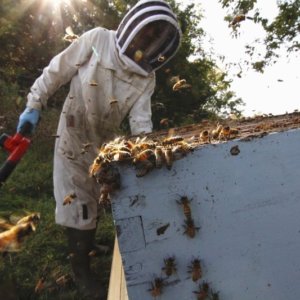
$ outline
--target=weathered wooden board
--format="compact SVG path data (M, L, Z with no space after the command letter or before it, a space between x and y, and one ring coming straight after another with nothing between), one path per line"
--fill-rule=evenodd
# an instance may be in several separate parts
M124 272L123 268L117 239L115 239L115 240L112 265L110 276L110 281L107 300L128 300L127 290L126 286L126 282L124 276Z
M144 177L138 179L133 168L125 166L121 168L122 188L114 195L112 207L127 284L129 300L153 299L149 290L155 277L164 277L166 284L159 299L175 299L186 300L197 299L195 292L203 281L207 282L214 291L219 292L219 298L223 300L265 300L300 299L300 261L299 257L300 249L300 129L271 134L247 142L236 140L216 145L205 145L181 160L174 162L172 170L162 169L153 171ZM200 228L195 237L191 238L184 234L184 216L182 208L176 201L183 195L193 199L190 205L195 225ZM202 261L203 278L196 283L192 281L188 272L188 266L193 258L198 258ZM169 256L176 256L177 273L167 278L162 271L164 259ZM230 155L230 149L237 144L241 152L237 156ZM167 227L162 234L159 229L163 226Z

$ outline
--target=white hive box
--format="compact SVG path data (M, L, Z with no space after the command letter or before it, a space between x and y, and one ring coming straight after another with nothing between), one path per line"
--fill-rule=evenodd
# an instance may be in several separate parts
M155 277L165 278L165 285L162 292L156 299L188 300L197 299L195 292L204 281L219 295L220 300L265 300L300 299L300 254L300 129L291 129L286 131L269 134L261 138L255 138L248 141L233 140L215 145L208 144L200 147L181 160L175 161L170 171L165 168L154 170L142 178L137 178L134 169L129 166L120 167L123 188L114 194L112 205L113 217L117 229L119 245L126 279L129 300L154 299L149 290ZM200 227L194 238L187 237L183 226L185 218L182 207L175 201L186 195L191 201L192 216L196 227ZM200 258L202 266L203 276L197 283L192 281L188 272L188 267L194 258ZM163 271L164 259L171 256L175 256L177 273L167 278ZM240 151L239 155L231 155L230 149L237 145ZM164 233L159 232L165 227Z

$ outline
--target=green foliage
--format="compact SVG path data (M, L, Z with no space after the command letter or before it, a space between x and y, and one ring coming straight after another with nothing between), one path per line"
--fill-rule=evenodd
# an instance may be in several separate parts
M257 62L253 62L252 65L255 70L262 72L267 65L275 62L279 55L279 49L285 48L288 54L297 52L300 48L299 34L300 32L300 0L286 0L276 1L278 12L276 17L272 20L266 18L261 15L261 13L257 7L257 0L219 0L223 7L229 9L230 14L225 18L230 24L235 16L243 14L252 19L255 23L260 24L267 34L263 42L265 46L265 52L262 60ZM247 45L247 53L253 56L255 52L255 47ZM233 32L237 35L237 31L242 24L237 23L233 28Z

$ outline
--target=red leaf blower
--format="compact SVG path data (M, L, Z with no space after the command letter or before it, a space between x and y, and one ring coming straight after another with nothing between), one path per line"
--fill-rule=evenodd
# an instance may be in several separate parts
M5 162L4 162L0 168L0 186L5 182L17 165L29 147L31 142L25 135L29 134L32 129L32 125L30 122L26 122L19 132L17 132L14 136L10 136L4 133L0 137L0 146L9 153L9 155Z

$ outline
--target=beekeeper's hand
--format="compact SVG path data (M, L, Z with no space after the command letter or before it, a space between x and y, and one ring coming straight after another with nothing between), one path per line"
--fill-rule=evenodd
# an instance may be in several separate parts
M40 117L40 112L39 110L27 107L24 111L20 116L19 118L19 122L17 128L17 132L20 132L22 128L27 122L31 123L32 127L31 128L31 132L28 133L33 133L39 121Z

